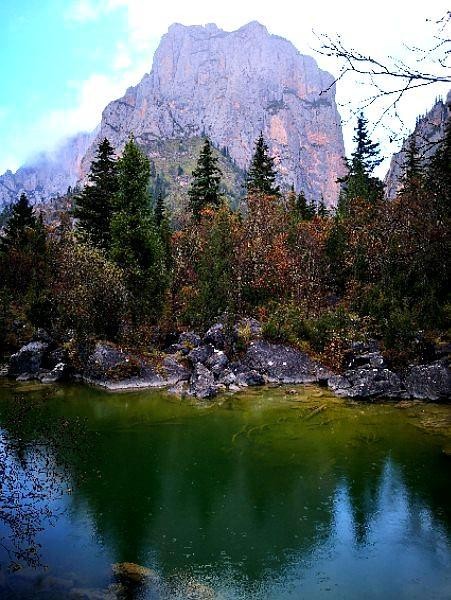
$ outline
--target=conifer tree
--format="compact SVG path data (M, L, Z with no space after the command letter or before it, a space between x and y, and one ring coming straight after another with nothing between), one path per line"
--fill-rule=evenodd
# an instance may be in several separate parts
M337 209L338 214L344 216L347 211L349 201L358 197L363 198L371 202L375 201L382 196L383 190L383 185L381 181L372 175L375 168L380 165L383 159L379 157L380 153L379 144L371 141L368 131L368 122L361 111L357 121L357 125L355 129L355 135L353 139L355 143L355 149L351 156L351 160L345 160L348 173L345 177L339 180L343 185Z
M27 245L30 238L30 233L37 229L38 221L34 215L33 208L30 204L28 198L25 193L22 193L18 201L12 205L9 218L4 228L3 234L0 238L0 250L5 251L13 247L19 250L24 249Z
M205 242L205 246L196 267L198 279L198 295L194 301L192 309L194 319L197 323L205 325L216 319L223 313L234 309L233 300L238 302L237 291L233 278L236 249L234 245L233 229L235 216L224 202L213 217Z
M304 191L300 190L302 191L298 194L297 201L297 210L300 220L309 220L309 209L306 197Z
M274 166L274 159L269 154L268 147L261 132L255 144L255 150L249 171L247 175L247 180L246 184L248 193L260 193L279 196L280 192L279 186L275 184L276 178L276 174Z
M317 213L318 217L324 218L328 216L329 212L325 203L323 195L321 195L321 198L318 204L317 209Z
M118 163L118 187L111 229L111 257L126 273L127 285L131 300L131 315L133 320L158 317L167 281L163 248L157 231L149 201L148 186L150 174L150 166L148 158L144 155L134 140L130 139L125 146L123 154Z
M77 228L83 239L97 248L108 251L111 243L110 234L114 200L117 189L117 163L114 157L114 150L106 137L99 145L96 158L92 163L88 179L88 184L81 193L76 196L75 201L74 215L78 221Z
M157 227L161 227L160 226L165 216L165 213L164 200L162 192L159 192L156 198L155 206L154 211L154 215L155 223Z
M190 208L195 219L199 221L202 210L208 206L219 206L220 202L220 193L219 189L222 174L217 165L218 159L213 153L211 144L208 138L206 138L202 149L200 153L196 168L193 172L191 186L189 190L189 202Z
M441 219L450 219L451 215L451 118L448 118L445 128L445 132L443 137L437 150L430 160L427 169L426 179L427 181L427 189L431 192L438 212Z
M419 192L421 188L423 178L423 174L421 160L418 153L418 149L415 135L411 135L405 155L405 159L403 167L403 178L400 193L408 195L415 194Z

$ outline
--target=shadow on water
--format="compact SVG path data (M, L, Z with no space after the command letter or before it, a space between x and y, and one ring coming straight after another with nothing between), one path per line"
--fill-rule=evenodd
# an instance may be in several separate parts
M45 597L82 590L108 590L105 597L280 598L318 597L369 598L446 598L451 590L451 495L448 458L441 451L443 439L416 428L409 414L387 405L349 405L312 387L289 397L280 390L266 390L233 397L213 406L189 404L154 393L107 394L90 388L62 387L43 398L41 388L20 391L12 386L0 390L2 473L0 529L4 546L0 584ZM156 573L131 586L111 574L113 563L134 563L151 567Z

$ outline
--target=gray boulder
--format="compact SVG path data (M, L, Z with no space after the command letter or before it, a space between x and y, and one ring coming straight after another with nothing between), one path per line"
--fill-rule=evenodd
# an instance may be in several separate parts
M131 359L128 355L118 348L110 344L99 342L96 345L93 353L89 356L84 374L84 377L89 381L93 381L104 382L113 378L115 373L122 369L129 369Z
M294 384L299 383L311 383L318 382L327 378L329 374L326 370L312 360L304 353L294 348L278 344L274 344L263 341L258 341L251 343L243 360L244 365L250 369L264 374L269 382L274 382Z
M380 352L375 351L373 352L366 352L358 354L351 356L348 362L348 369L365 368L384 368L386 365L383 357Z
M333 392L339 396L358 398L383 397L397 397L401 395L403 389L401 381L397 374L385 368L377 369L363 368L352 370L348 370L342 375L331 376L328 381L328 386Z
M48 348L48 343L44 342L34 341L24 346L16 353L11 356L9 366L8 375L17 377L26 374L37 375L40 369L46 352Z
M203 338L204 343L213 345L215 348L223 350L225 346L226 341L226 337L224 329L224 325L221 323L217 323L208 329Z
M259 386L264 385L265 381L264 377L260 373L255 370L250 370L241 372L236 375L236 385L247 387L248 386Z
M197 334L191 331L187 331L180 334L178 343L186 347L191 348L195 348L201 344L201 337Z
M50 371L46 373L39 377L40 381L45 384L63 382L68 380L70 375L70 369L66 363L60 362Z
M224 371L227 367L229 363L228 359L224 352L220 350L214 350L213 354L208 358L206 362L206 366L211 370L213 374L217 377L221 376Z
M218 393L218 389L215 382L213 373L202 364L199 363L195 365L190 381L189 394L201 399L207 399L215 397Z
M197 365L198 363L205 364L210 357L211 357L214 352L214 347L210 344L205 344L191 350L187 356L188 360L194 365Z
M417 399L425 399L434 401L439 400L449 400L451 397L451 372L445 361L438 361L428 365L422 365L411 367L405 378L404 382L406 390L408 396Z
M225 369L222 374L219 380L220 383L226 386L230 386L235 384L236 382L237 377L236 375L233 371L229 369Z
M180 382L187 381L190 379L191 371L171 356L168 356L163 359L162 364L162 375L167 385L174 385Z

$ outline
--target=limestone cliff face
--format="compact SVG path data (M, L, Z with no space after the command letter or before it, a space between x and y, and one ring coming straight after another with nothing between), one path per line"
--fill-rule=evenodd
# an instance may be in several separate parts
M302 188L309 197L318 199L323 195L327 205L335 205L338 194L337 177L342 175L344 150L340 120L334 97L333 76L319 69L313 58L301 55L289 41L270 34L261 24L253 22L233 32L224 32L214 25L192 26L172 25L156 51L152 69L136 87L129 88L123 97L110 103L104 110L100 126L94 134L81 134L72 138L53 154L44 153L28 166L22 167L14 174L8 171L0 178L0 207L16 199L24 190L33 202L42 202L65 192L78 181L82 183L101 139L107 137L119 153L132 133L151 159L154 174L163 178L169 191L168 206L183 207L191 171L197 157L189 153L199 146L199 138L206 134L223 154L226 168L225 192L230 199L242 192L243 174L249 167L255 141L262 130L275 160L282 188L288 189L292 184L299 192Z
M80 133L70 138L53 152L42 153L27 165L20 167L15 174L9 170L0 177L0 209L14 201L24 192L26 193L33 204L47 201L66 192L69 186L74 187L83 175L81 168L81 162L96 133Z
M437 142L442 139L445 131L445 125L451 114L451 89L446 99L437 101L431 110L425 115L418 120L414 130L404 141L401 150L393 155L390 166L384 181L386 197L393 200L401 186L404 169L404 165L406 158L406 151L408 148L413 135L415 138L419 154L425 165L432 154L433 155L437 147Z
M104 111L98 135L83 161L82 169L87 172L99 140L106 136L119 151L132 133L151 158L160 156L158 148L163 140L195 138L207 134L218 148L227 148L231 158L240 169L246 170L249 166L255 140L262 130L276 161L281 183L287 188L293 184L297 190L304 189L308 195L319 198L322 194L329 205L335 204L338 194L337 177L342 174L344 150L340 119L334 99L334 87L324 92L334 81L331 75L319 69L314 59L300 54L289 41L268 33L263 25L253 22L233 32L222 31L214 25L192 26L172 25L155 53L152 71L136 86L128 89L123 97L109 104Z

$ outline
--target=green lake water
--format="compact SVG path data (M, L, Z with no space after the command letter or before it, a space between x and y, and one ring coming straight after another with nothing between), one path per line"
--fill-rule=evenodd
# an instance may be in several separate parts
M215 404L182 401L158 392L108 393L88 387L50 387L3 383L0 390L0 598L100 598L102 589L112 599L117 591L111 565L128 561L154 569L159 579L131 589L121 588L124 598L311 599L451 599L451 406L433 405L358 404L337 399L321 388L264 389L222 398Z

